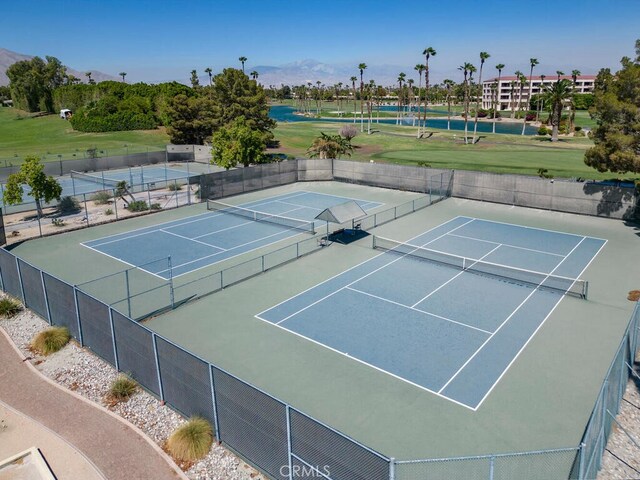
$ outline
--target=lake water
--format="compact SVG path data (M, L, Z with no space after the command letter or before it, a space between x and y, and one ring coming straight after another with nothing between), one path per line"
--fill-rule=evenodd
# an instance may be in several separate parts
M269 116L273 119L279 122L294 122L315 121L345 123L353 123L353 117L320 119L301 116L294 113L296 109L290 106L280 105L270 106ZM522 123L500 122L496 122L496 133L505 134L520 134L522 130ZM427 128L447 129L447 119L437 119L427 118ZM477 131L483 133L492 133L492 122L478 122ZM451 119L451 130L464 131L464 121ZM537 128L527 124L525 135L537 135ZM396 124L396 118L381 118L379 123L388 124ZM404 124L411 127L413 123L413 118L404 118ZM473 118L468 121L468 131L473 133ZM428 109L428 111L446 115L446 111ZM393 106L383 106L382 110L395 111Z

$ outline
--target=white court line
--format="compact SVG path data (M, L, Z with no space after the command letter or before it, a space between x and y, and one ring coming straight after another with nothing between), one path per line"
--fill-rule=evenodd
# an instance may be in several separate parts
M124 264L137 269L148 273L165 281L169 279L167 279L140 266L137 266L118 258L98 250L92 247L84 245L85 247L94 251L98 253L106 256ZM113 272L116 273L121 273L119 272ZM167 271L166 269L162 271ZM83 282L86 283L88 282Z
M291 206L295 206L299 208L296 209L301 209L306 208L304 209L309 209L321 211L324 209L313 207L305 206L298 204L296 204L280 200L278 200L274 203L280 203Z
M386 302L408 309L421 313L433 316L451 323L457 324L464 327L483 332L490 335L492 332L476 327L460 322L426 311L410 306L382 297L357 289L350 287L345 287L345 289L361 294L375 298L380 300Z
M467 271L464 267L460 272L450 279L438 287L414 304L411 308L415 308L419 304L425 300L445 286ZM498 249L501 245L500 244L497 246L482 257L476 261L470 266L472 266L483 260L486 257Z
M340 276L369 262L380 256L385 255L386 252L382 252L351 267L343 271L336 274L331 277L308 288L299 293L280 302L262 311L255 315L257 317L262 314L306 293L325 283L329 282ZM456 220L459 218L471 218L469 217L465 217L457 216L448 221L434 227L407 240L407 242L419 237ZM274 324L276 323L270 322L268 322Z
M509 369L536 334L559 305L565 296L563 295L554 306L543 320L516 354L493 384L488 390L481 400L476 406L474 410L479 409L482 404ZM604 242L592 258L582 270L578 276L578 278L583 274L603 249L607 242L605 239ZM584 237L587 238L594 238L592 237ZM595 240L601 240L600 238Z
M165 230L161 229L160 228L159 232L161 232L186 240L201 244L217 250L221 250L226 251L226 249L197 240L193 238L188 237Z
M558 254L540 250L533 249L525 247L516 246L511 244L505 243L500 244L499 242L496 242L463 235L457 234L451 234L451 236L478 241L481 242L494 244L498 245L499 244L507 247L545 254L555 256L564 257L567 255Z
M375 365L369 363L356 357L350 356L347 352L342 352L334 348L282 326L268 321L257 315L254 317L278 328L280 328L286 332L297 336L303 339L341 355L389 376L423 390L443 399L450 401L460 406L473 410L473 408L456 400L443 395L422 385L418 384L398 375L385 370Z
M318 192L302 190L302 192L309 193L307 194L321 195L336 198L341 198L341 199L345 198L349 200L352 200L360 202L373 203L378 203L380 207L381 206L385 205L384 203L369 201L359 198L349 197L341 195L337 195L329 194Z
M459 374L484 347L503 327L538 290L539 287L535 287L531 292L501 324L493 333L476 351L458 370L438 392L442 392ZM584 241L586 237L582 237L582 238L569 253L566 258L559 262L557 266L548 274L547 279L557 269L580 244ZM562 294L558 302L559 303L564 296Z
M396 262L407 256L409 254L405 254L385 264L353 281L328 295L310 304L296 312L290 315L275 324L279 325L292 317L296 315L322 301L330 297L344 289L362 280ZM439 239L446 235L446 232L438 237L422 245L423 247ZM454 228L452 231L462 227L474 221L474 219L472 219L459 226Z

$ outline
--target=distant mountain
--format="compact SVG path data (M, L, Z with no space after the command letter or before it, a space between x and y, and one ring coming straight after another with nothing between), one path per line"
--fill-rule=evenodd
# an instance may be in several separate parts
M359 71L355 65L326 64L312 59L308 59L277 66L257 66L246 68L245 72L257 71L259 75L258 80L264 86L285 84L290 85L296 85L305 84L309 82L315 85L318 80L326 85L331 85L341 82L346 86L351 84L350 77L357 76L359 85ZM365 82L371 79L375 80L376 84L386 86L396 84L399 72L405 72L408 78L413 78L417 81L418 76L416 72L406 66L386 65L371 65L366 70L364 76Z
M0 86L4 86L9 84L9 80L6 74L7 69L13 64L20 61L33 59L33 56L17 53L0 47ZM103 73L95 70L91 70L92 78L97 82L108 80L118 80L118 77ZM68 67L67 73L73 75L86 83L88 79L85 75L86 71L81 72Z

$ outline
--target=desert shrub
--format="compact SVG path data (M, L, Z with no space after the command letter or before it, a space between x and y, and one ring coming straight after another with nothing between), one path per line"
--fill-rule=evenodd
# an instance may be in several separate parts
M152 203L150 206L150 210L155 210L153 211L161 210L162 208L160 204L158 203Z
M80 204L76 198L69 196L64 196L59 200L58 208L59 212L66 214L69 213L75 213L80 212L81 208Z
M18 301L14 299L9 297L4 298L0 299L0 317L5 318L10 318L14 316L22 310L22 306Z
M548 169L544 168L539 168L538 171L538 176L542 178L550 179L554 176L548 173Z
M200 417L192 417L189 421L182 425L173 432L167 441L167 449L174 459L181 461L195 461L205 456L209 451L213 442L213 431L211 426L208 421Z
M113 215L114 213L114 212L111 208L107 208L104 213L106 214L104 215Z
M58 351L64 347L69 341L71 337L69 331L66 327L52 327L38 333L33 339L30 345L31 349L38 353L45 355L49 355Z
M57 227L63 227L65 224L64 220L59 218L56 218L52 219L52 224Z
M111 198L111 194L109 192L105 191L97 191L91 198L92 201L97 205L102 205L110 203Z
M149 209L147 202L143 200L137 200L131 202L127 205L127 209L132 212L138 212L145 211Z
M173 183L168 185L168 190L171 191L177 191L182 189L182 185L175 183Z
M358 132L357 128L352 125L348 124L349 125L345 125L340 129L339 134L347 140L350 141L357 136Z
M137 390L138 386L136 382L128 376L124 374L120 374L111 384L109 390L108 399L115 403L128 400Z

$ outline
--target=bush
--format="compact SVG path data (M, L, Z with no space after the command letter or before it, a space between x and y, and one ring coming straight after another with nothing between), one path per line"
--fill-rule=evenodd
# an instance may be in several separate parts
M111 208L107 208L104 213L109 216L109 215L113 215L114 213L114 212Z
M352 125L348 124L349 125L345 125L340 129L339 134L344 138L350 141L357 136L358 132L357 128Z
M58 351L64 347L69 341L71 337L69 331L66 327L51 327L37 334L32 341L30 345L31 349L36 352L45 355L49 355Z
M167 441L167 449L174 459L181 461L195 461L205 456L209 451L213 442L213 431L211 426L208 421L200 417L192 417L190 420L175 430L171 435Z
M63 227L65 224L64 220L63 220L59 218L55 218L53 219L52 220L52 224L57 227Z
M554 176L548 173L548 169L544 168L539 168L538 170L538 174L540 178L550 179Z
M14 316L22 310L22 307L20 303L14 299L9 297L4 298L0 299L0 317L5 318L10 318Z
M110 203L111 198L111 194L109 192L105 191L99 191L94 194L91 198L92 201L97 205L102 205Z
M60 213L66 214L71 213L75 213L80 212L81 208L80 204L76 198L70 196L66 196L61 198L58 205L58 209Z
M120 374L112 383L109 389L108 400L114 403L122 402L128 400L137 390L138 386L136 382L125 374Z
M582 130L582 126L576 125L574 127L574 131L577 132Z
M560 124L558 128L558 133L561 134L567 134L568 130L568 126L565 124Z
M158 203L152 203L150 206L150 210L157 211L162 209L161 205Z
M178 191L182 189L182 185L175 183L173 183L168 185L168 190L171 191Z
M585 137L585 132L581 130L576 130L574 133L574 137Z
M534 113L527 113L525 118L527 122L528 121L534 121L536 117L536 114Z
M127 209L132 212L140 212L145 211L149 209L147 202L143 200L137 200L131 202L127 205Z
M540 126L537 132L538 135L543 136L544 136L550 133L546 126L542 125L543 126Z

